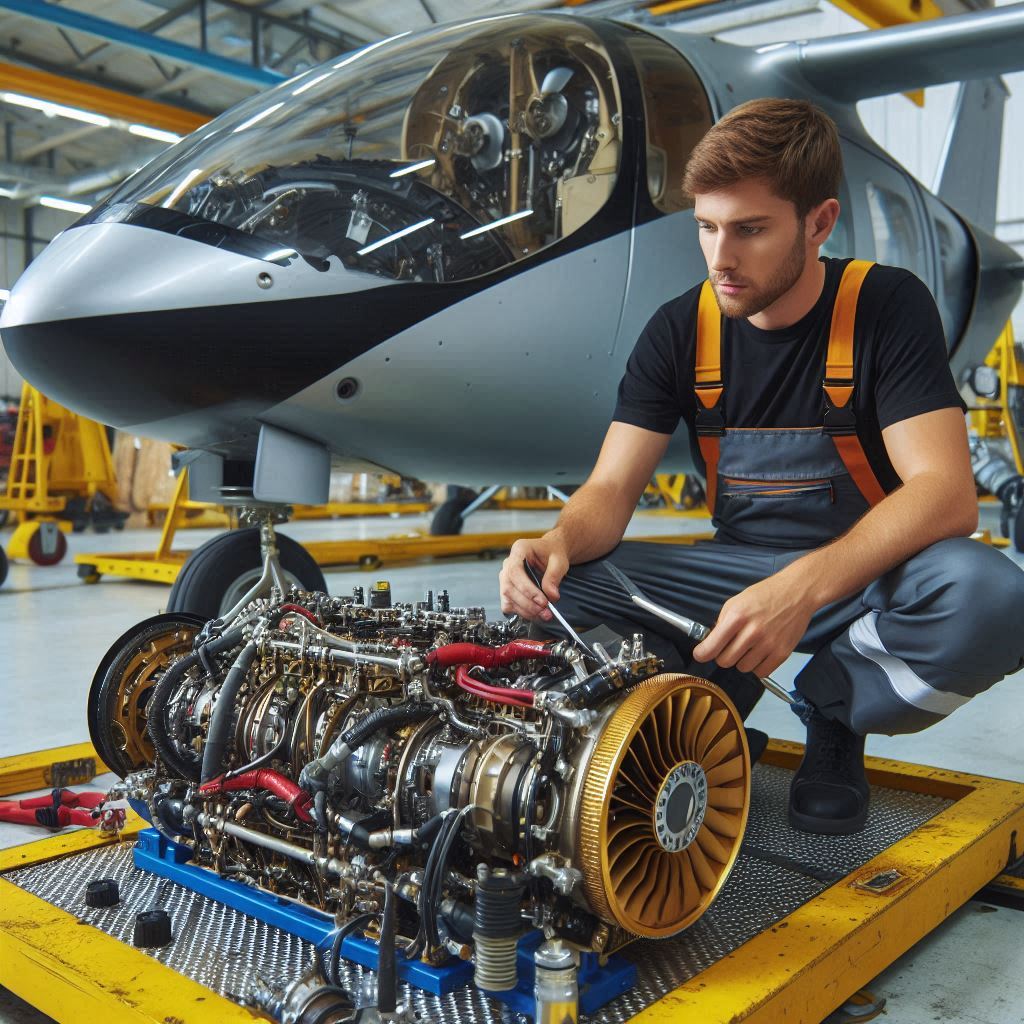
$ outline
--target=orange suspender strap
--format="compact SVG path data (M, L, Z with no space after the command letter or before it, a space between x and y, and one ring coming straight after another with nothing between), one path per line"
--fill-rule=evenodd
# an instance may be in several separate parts
M857 306L862 284L873 263L854 259L845 267L833 309L823 387L826 407L824 430L832 437L839 455L854 482L869 505L873 507L885 497L885 492L877 480L857 435L853 404L854 382L854 334Z
M705 281L700 292L697 318L695 374L695 391L697 399L696 426L699 447L706 466L706 498L709 512L713 517L716 503L719 453L719 439L724 431L724 421L721 406L723 392L721 346L721 314L710 281Z

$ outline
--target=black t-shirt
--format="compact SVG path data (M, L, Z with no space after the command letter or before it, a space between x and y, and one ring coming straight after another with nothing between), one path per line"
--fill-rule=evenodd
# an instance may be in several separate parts
M901 483L885 451L880 430L902 420L940 408L957 407L966 411L950 370L942 325L935 302L926 286L912 272L876 264L862 284L855 327L855 380L854 403L858 435L879 482L888 492ZM722 369L725 388L724 410L726 427L759 428L808 427L822 424L824 405L822 389L833 305L842 273L849 260L824 258L826 273L822 294L812 309L796 324L777 330L760 330L745 319L723 319ZM671 435L682 418L690 430L690 445L696 467L704 468L693 428L695 412L694 375L696 319L700 285L659 307L638 339L621 380L613 420Z

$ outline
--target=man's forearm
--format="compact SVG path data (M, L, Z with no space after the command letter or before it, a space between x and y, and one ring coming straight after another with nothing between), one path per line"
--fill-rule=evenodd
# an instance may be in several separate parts
M570 498L560 515L551 533L557 533L565 544L570 564L575 564L597 558L607 553L620 542L633 511L633 506L624 501L620 490L613 485L597 482L590 482L581 486Z
M949 483L938 473L928 473L913 478L887 497L867 513L843 536L791 563L778 574L803 587L810 601L819 608L863 589L876 579L933 543L953 537L969 535L977 527L977 505L965 500L951 502Z

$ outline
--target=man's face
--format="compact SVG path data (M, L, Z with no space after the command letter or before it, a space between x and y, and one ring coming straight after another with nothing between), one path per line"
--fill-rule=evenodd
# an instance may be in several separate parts
M741 182L724 190L696 195L694 215L698 223L700 241L714 291L722 313L728 317L748 318L768 308L793 287L803 272L806 264L805 219L798 219L794 204L775 195L763 180Z

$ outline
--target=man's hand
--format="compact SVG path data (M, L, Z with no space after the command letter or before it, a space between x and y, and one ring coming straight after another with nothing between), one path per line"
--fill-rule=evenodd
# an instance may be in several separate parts
M559 584L569 568L569 558L565 543L556 529L537 539L521 539L514 543L499 575L499 584L502 614L516 614L528 620L540 619L547 621L553 618L547 607L548 600L555 601L559 599ZM527 559L538 573L543 573L542 583L543 593L532 582L522 566Z
M798 575L783 571L747 588L724 604L714 629L692 652L698 662L716 661L720 667L736 667L742 672L750 672L760 677L767 677L778 668L794 650L806 631L818 605L808 594L808 589Z

